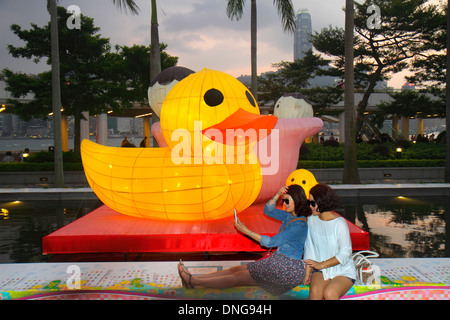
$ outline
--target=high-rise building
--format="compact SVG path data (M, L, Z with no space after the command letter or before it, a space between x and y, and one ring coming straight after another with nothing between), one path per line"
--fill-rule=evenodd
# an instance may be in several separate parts
M294 39L294 60L301 59L305 56L305 53L312 49L312 44L310 40L310 36L312 33L312 28L311 17L308 9L300 9L297 14L296 25L296 29Z

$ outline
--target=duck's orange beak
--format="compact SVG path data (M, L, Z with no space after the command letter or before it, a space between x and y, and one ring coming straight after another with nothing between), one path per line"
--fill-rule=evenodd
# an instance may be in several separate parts
M261 140L270 134L278 119L274 116L260 115L249 112L239 108L237 111L221 122L202 131L203 134L213 140L217 140L218 131L220 132L223 144L235 145L241 141L245 141L245 143L249 143Z

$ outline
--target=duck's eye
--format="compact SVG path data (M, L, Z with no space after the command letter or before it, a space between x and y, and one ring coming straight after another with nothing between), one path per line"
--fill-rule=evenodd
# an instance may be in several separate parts
M213 89L208 90L204 95L204 100L207 105L211 107L214 107L219 105L224 101L224 97L222 93L218 90L213 88Z
M253 97L248 90L247 92L246 90L246 96L248 100L253 107L256 107L256 105L255 101Z

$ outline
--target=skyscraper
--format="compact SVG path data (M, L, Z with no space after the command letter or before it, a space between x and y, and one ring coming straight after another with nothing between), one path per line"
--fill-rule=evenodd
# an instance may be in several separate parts
M297 12L296 29L294 37L294 60L298 59L302 59L307 51L312 50L312 44L310 40L310 36L312 33L312 28L311 17L308 9L302 9Z

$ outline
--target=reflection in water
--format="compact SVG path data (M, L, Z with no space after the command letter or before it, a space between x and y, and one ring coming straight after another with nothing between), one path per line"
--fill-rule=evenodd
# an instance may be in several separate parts
M370 233L370 244L371 250L378 252L381 257L450 257L449 248L445 244L450 242L448 223L450 204L446 199L429 197L425 199L397 197L389 199L369 198L358 203L343 203L340 213L353 223Z
M38 262L45 261L45 257L42 256L42 238L52 232L75 220L93 210L102 203L93 199L88 201L50 201L0 202L0 207L3 212L8 212L8 215L0 215L0 263L15 263Z
M381 257L450 257L450 246L444 245L450 242L450 213L450 200L439 198L414 199L402 198L369 198L351 202L344 199L341 207L337 211L350 221L370 233L370 240L371 250L378 252ZM101 205L100 201L88 200L90 201L38 201L16 202L0 202L0 263L21 263L45 261L42 251L42 237L85 215Z

